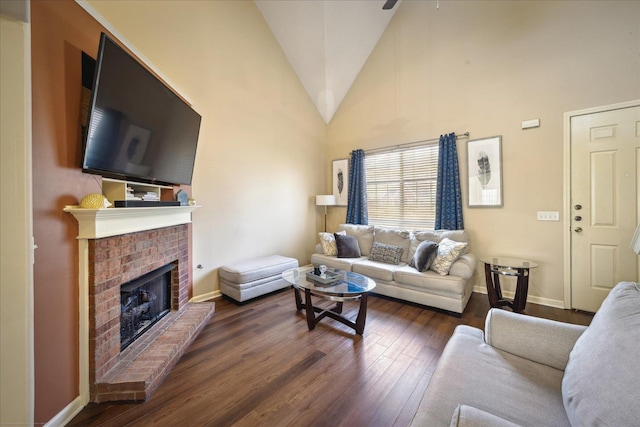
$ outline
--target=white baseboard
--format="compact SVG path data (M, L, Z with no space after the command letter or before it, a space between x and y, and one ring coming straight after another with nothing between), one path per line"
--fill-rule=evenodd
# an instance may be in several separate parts
M69 423L86 405L89 402L85 402L82 396L78 396L61 411L46 423L45 422L44 427L62 427Z
M200 295L195 296L190 299L189 302L203 302L218 298L222 296L220 290L216 290L211 292Z
M529 295L527 296L527 302L561 309L565 309L564 301L551 299ZM487 295L487 291L485 286L474 286L473 291L474 292L483 294ZM503 295L508 298L514 299L514 293L509 291L503 291Z

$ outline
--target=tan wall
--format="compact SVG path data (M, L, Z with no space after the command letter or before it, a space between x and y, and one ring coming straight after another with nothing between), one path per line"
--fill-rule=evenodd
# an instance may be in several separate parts
M202 207L194 213L193 265L202 264L205 268L194 273L194 296L213 295L218 290L217 266L246 257L278 253L298 258L301 263L307 263L316 240L314 231L322 226L312 196L323 192L326 127L288 63L253 2L100 2L97 6L114 9L113 22L153 64L193 101L195 109L203 116L193 184L189 190ZM31 2L32 24L33 110L33 198L34 234L37 246L34 269L35 307L35 423L45 423L61 413L78 395L79 336L77 222L62 210L65 205L76 204L87 193L100 191L100 179L80 172L81 144L79 121L81 50L96 57L100 32L105 29L73 0L55 1L36 0Z
M194 271L194 297L218 292L218 267L226 263L249 257L278 253L296 258L302 263L308 262L315 243L315 230L321 228L321 217L315 207L313 195L324 193L324 147L326 127L253 1L128 2L90 1L93 7L128 39L192 101L194 107L203 117L191 194L201 206L193 215L194 252L193 265L201 264L204 269Z
M1 231L0 268L0 425L29 425L33 424L34 379L33 356L33 285L31 243L32 230L31 217L31 168L29 163L31 147L30 117L29 44L29 25L0 14L0 121L0 222Z
M540 267L532 272L529 295L543 302L560 304L563 298L563 224L559 222L537 222L535 211L563 211L563 112L640 98L640 71L638 57L640 49L640 3L605 1L441 1L439 11L434 2L404 1L400 6L389 26L328 127L327 160L347 157L350 150L357 148L367 149L432 138L444 133L470 131L471 139L502 135L503 161L504 207L497 209L467 209L466 140L458 141L464 208L465 227L469 230L473 251L480 256L493 254L529 258L539 263ZM331 228L344 220L345 208L331 208ZM538 129L521 130L522 120L540 118L541 125Z

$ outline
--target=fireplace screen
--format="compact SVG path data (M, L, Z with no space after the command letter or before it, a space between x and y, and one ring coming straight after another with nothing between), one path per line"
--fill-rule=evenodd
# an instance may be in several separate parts
M161 318L170 311L172 271L176 266L173 264L169 264L156 270L124 284L121 287L121 316L120 320L121 352Z

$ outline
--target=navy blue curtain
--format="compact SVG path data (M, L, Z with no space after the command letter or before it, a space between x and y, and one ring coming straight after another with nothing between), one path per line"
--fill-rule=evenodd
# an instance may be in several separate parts
M368 217L366 187L365 158L365 152L361 149L352 151L351 156L349 173L348 196L346 223L368 225Z
M437 184L436 197L436 208L435 229L449 229L451 230L464 229L462 209L462 202L455 132L448 135L441 135L439 141L439 154Z

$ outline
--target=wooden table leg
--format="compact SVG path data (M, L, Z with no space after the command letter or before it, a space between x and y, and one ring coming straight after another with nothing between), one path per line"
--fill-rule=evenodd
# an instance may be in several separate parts
M513 311L517 313L522 313L525 309L528 292L529 270L524 268L519 268L515 294L512 307Z
M311 292L309 289L305 289L305 305L306 317L309 331L315 328L316 323L313 305L312 306Z
M355 329L357 335L363 335L365 325L366 321L367 305L367 293L363 293L361 297L360 302L360 306L358 314L356 321L356 325Z
M487 292L491 308L492 307L500 307L500 301L501 297L499 294L499 278L491 272L491 264L485 263L485 273Z
M344 302L340 301L336 303L336 306L331 310L334 311L336 313L341 314L343 309L343 303Z
M300 293L300 291L298 288L294 288L294 294L296 305L297 310L299 311L303 309L304 309L304 305L303 305Z

